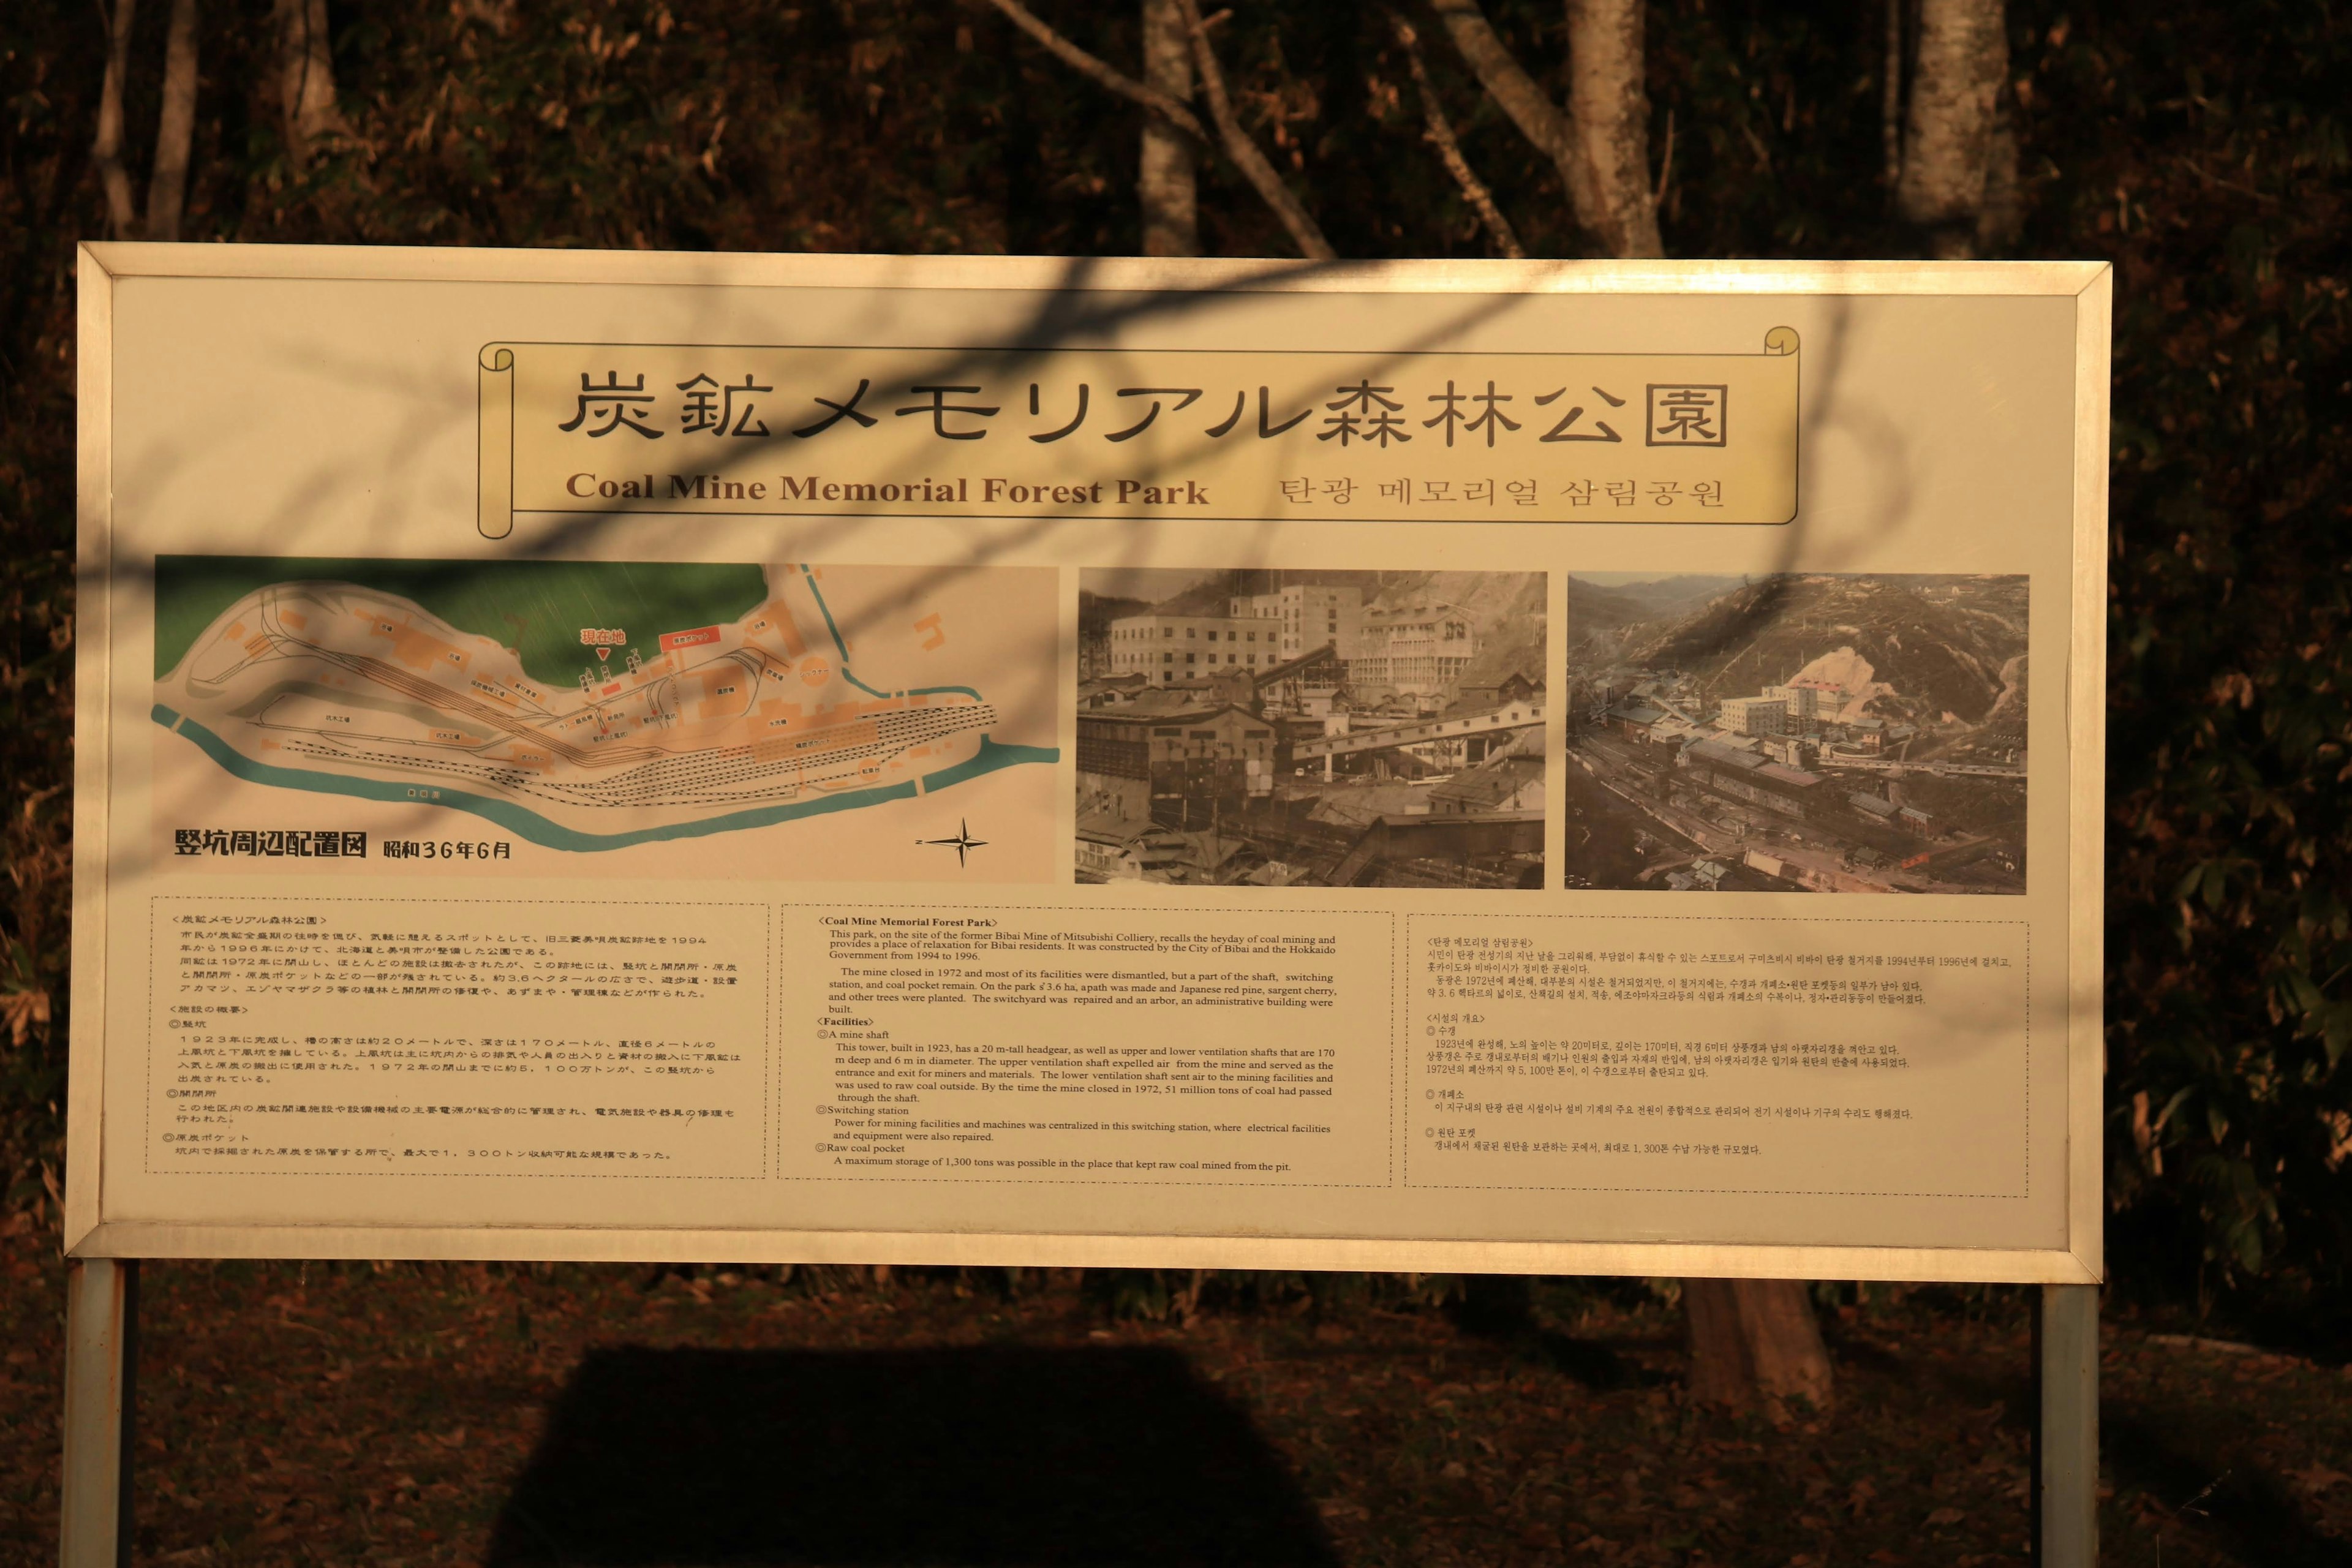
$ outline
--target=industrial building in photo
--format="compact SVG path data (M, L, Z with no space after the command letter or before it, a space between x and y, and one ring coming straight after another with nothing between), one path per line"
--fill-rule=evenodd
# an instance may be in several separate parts
M1427 596L1367 605L1361 584L1318 583L1230 597L1208 613L1157 607L1110 622L1105 645L1106 676L1140 676L1152 685L1177 685L1231 668L1260 673L1321 649L1344 665L1350 689L1366 699L1404 698L1422 707L1443 706L1475 658L1480 639L1469 614L1461 607Z
M1617 581L1595 575L1570 578L1564 885L1685 891L2021 892L2025 885L2027 749L2024 582L2018 578L1819 576L1766 581L1659 577ZM1588 609L1586 634L1577 635L1578 606Z
M1545 723L1543 578L1534 574L1126 571L1086 573L1081 607L1076 873L1081 881L1138 880L1197 885L1514 887L1542 885Z

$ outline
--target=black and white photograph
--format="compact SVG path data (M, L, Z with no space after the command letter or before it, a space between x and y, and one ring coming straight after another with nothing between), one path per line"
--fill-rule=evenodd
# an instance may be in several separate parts
M1776 574L1756 577L1588 572L1568 576L1564 886L1622 890L2022 893L2026 886L2028 584L2024 575Z
M1081 574L1076 879L1215 886L1530 889L1544 887L1546 587L1541 573L1124 568Z

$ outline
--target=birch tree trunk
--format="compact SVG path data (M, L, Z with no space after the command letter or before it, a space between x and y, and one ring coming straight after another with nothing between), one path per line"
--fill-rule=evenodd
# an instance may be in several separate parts
M197 95L198 0L173 0L167 37L165 71L154 159L151 169L146 228L148 239L176 242L181 237Z
M329 37L326 0L276 0L274 19L277 37L283 134L290 161L298 170L306 164L319 141L343 129L339 109Z
M1193 256L1199 254L1196 168L1192 141L1159 116L1147 116L1143 129L1138 186L1142 220L1142 253L1148 256ZM1147 86L1180 102L1190 101L1194 89L1190 27L1178 0L1142 0L1143 80Z
M1643 0L1566 0L1570 60L1569 117L1575 153L1587 170L1588 194L1579 205L1579 221L1596 234L1610 255L1620 258L1655 258L1664 255L1650 175Z
M1920 0L1896 209L1903 218L1925 230L1931 253L1940 258L1967 258L2000 241L2016 223L2016 146L2003 104L2008 57L2004 0Z
M116 0L108 17L108 48L93 153L107 204L110 232L114 238L137 237L137 215L131 183L121 157L124 131L123 95L136 0Z

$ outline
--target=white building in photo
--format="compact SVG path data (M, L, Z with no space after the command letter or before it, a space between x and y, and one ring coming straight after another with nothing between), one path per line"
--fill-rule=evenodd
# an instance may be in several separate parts
M1717 722L1720 728L1737 734L1762 736L1785 734L1790 731L1788 705L1780 697L1762 696L1728 698L1721 703Z
M1229 606L1234 618L1276 622L1280 640L1278 647L1285 661L1328 644L1334 647L1342 661L1355 658L1363 613L1360 590L1353 584L1294 584L1264 594L1233 596Z
M1286 661L1277 622L1261 617L1208 615L1169 615L1155 611L1114 621L1109 627L1107 647L1110 678L1140 674L1155 686L1203 679L1213 673L1238 669L1259 675Z
M1373 611L1364 616L1356 656L1348 659L1349 686L1360 694L1386 695L1412 700L1425 707L1452 701L1463 674L1478 651L1479 640L1470 615L1451 605L1422 603Z

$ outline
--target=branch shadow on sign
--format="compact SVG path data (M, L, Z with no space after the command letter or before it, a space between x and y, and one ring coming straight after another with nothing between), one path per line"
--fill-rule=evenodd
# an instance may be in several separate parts
M1162 1349L992 1346L864 1352L623 1348L592 1352L555 1402L547 1431L499 1513L487 1561L496 1568L546 1564L801 1563L1330 1564L1338 1561L1309 1500L1247 1416L1198 1376L1183 1355Z

